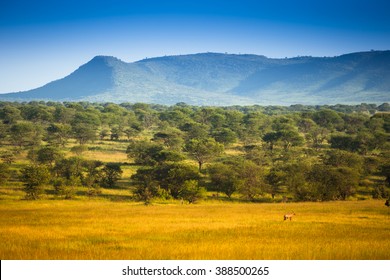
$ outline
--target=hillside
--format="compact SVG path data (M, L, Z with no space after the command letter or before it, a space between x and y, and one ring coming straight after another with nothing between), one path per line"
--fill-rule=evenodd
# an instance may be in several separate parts
M131 63L127 63L113 57L97 56L63 79L57 80L38 88L23 92L0 95L1 100L38 100L110 102L140 102L166 104L174 104L180 102L197 105L268 104L277 104L284 105L300 103L309 104L360 103L381 103L390 101L390 51L372 51L344 55L335 57L302 57L279 59L273 59L262 56L209 53L152 58Z

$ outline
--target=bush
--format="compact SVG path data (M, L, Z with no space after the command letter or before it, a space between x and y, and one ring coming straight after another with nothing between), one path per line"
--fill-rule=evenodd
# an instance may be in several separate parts
M188 180L184 182L180 197L186 200L191 204L191 203L195 203L199 200L205 197L206 193L206 190L198 185L198 181L194 180Z

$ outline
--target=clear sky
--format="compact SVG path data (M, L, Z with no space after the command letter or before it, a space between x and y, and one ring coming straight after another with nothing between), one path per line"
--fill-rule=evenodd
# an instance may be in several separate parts
M143 0L0 0L0 93L31 89L67 75L97 55L111 55L130 63L148 57L206 52L248 53L263 55L270 57L292 57L300 55L331 56L360 51L390 49L390 1L386 0L257 0L167 0L161 1Z

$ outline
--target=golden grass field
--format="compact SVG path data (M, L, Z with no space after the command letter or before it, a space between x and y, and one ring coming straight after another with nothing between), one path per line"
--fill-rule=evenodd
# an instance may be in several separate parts
M303 259L311 260L330 259L368 259L390 259L390 209L384 206L384 200L374 200L315 203L230 203L214 201L207 201L192 205L170 202L148 206L132 202L115 202L100 199L67 201L61 200L44 200L36 201L14 200L0 200L0 259L82 259L86 260L115 259L203 259L274 259L278 260ZM283 221L283 214L292 210L297 214L292 221Z

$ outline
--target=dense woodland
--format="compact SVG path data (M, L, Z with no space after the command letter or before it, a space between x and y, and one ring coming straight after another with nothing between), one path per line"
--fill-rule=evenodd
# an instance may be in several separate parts
M99 197L103 189L116 189L124 166L133 166L134 170L126 186L133 199L148 204L155 200L176 199L193 203L201 199L210 199L252 201L319 201L376 198L385 198L389 197L390 171L390 105L386 103L379 106L374 104L319 106L292 105L288 107L268 106L198 107L180 103L173 106L151 105L142 103L130 104L71 102L32 102L26 103L0 102L0 186L10 186L22 188L26 199L39 199L43 192L51 194L56 198L73 199L81 194L91 197ZM86 158L83 153L92 149L99 149L108 144L115 147L117 142L127 156L127 161L102 162L99 158Z

